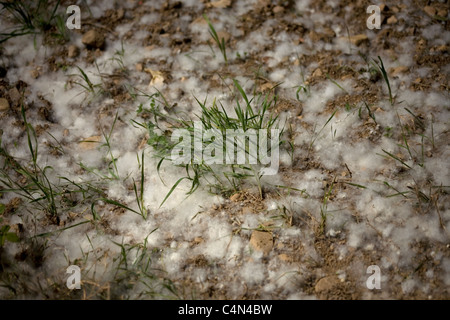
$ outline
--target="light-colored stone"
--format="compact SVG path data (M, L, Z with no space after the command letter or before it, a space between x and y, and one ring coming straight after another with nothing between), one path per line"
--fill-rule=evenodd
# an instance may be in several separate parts
M70 58L74 58L78 56L79 52L79 48L75 45L70 45L68 48L68 57Z
M385 4L381 4L379 5L380 11L389 11L389 7Z
M437 15L444 18L447 18L448 13L448 9L442 8L443 9L438 9L437 11Z
M86 150L84 151L95 149L99 144L102 138L102 136L92 136L85 139L79 143L79 147L83 150Z
M368 38L366 34L359 34L357 35L351 36L349 39L351 43L357 46L359 46L362 42L367 41L368 41Z
M398 20L394 15L390 17L387 19L387 24L395 24L399 21Z
M225 43L229 41L231 38L231 34L225 31L221 30L216 32L218 33L217 34L220 41L222 41L223 38L225 42Z
M15 106L19 104L21 99L21 95L17 88L15 87L14 87L9 90L8 89L8 93L11 103Z
M143 64L141 63L137 63L135 66L136 71L141 72L143 71Z
M272 250L273 246L273 237L271 233L262 231L254 230L252 233L250 240L250 244L254 249L258 251L262 251L265 254L267 254Z
M101 49L103 47L104 43L105 40L103 35L95 29L91 29L83 35L82 39L82 43L87 46L89 47Z
M116 12L117 20L119 20L123 18L125 14L125 10L123 8L119 8Z
M284 8L281 6L275 6L273 9L273 13L276 14L284 12Z
M431 6L425 6L423 10L430 16L433 17L435 16L437 12L436 8L435 8Z
M315 291L316 293L320 293L331 290L331 289L339 283L339 279L335 276L327 276L323 278L322 278L316 283L315 287Z
M449 46L448 45L444 45L444 44L436 48L436 51L443 53L448 52L450 51L449 48Z
M7 111L10 107L8 100L4 98L0 98L0 111Z
M263 84L260 87L261 92L264 92L270 90L275 87L275 84L271 82L267 82Z
M208 4L209 7L218 8L226 8L231 6L232 2L232 0L217 0L219 1L215 1Z
M317 78L322 76L323 74L322 70L320 68L316 68L318 69L315 69L312 75L313 78Z

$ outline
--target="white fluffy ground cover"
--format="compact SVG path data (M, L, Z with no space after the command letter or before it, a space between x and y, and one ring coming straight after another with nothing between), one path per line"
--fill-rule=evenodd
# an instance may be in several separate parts
M129 16L138 2L129 1L126 16L130 19L114 28L118 39L106 38L106 47L92 64L85 61L89 51L82 50L72 66L53 72L46 70L46 60L57 48L45 45L41 35L12 38L2 45L2 63L8 71L5 78L10 84L22 80L28 84L27 103L42 96L52 104L53 124L38 139L40 168L50 166L48 177L56 186L63 177L80 184L89 182L104 190L104 196L139 211L132 181L140 181L140 158L145 157L143 205L149 213L147 218L96 199L66 212L61 207L61 225L41 224L46 214L25 201L14 214L4 218L9 225L24 225L28 231L25 237L44 247L42 264L33 267L28 260L13 262L2 271L21 276L20 283L29 281L31 289L12 293L5 276L0 291L1 298L49 298L54 287L65 293L66 267L73 264L81 266L85 298L202 298L203 293L213 286L218 298L239 299L258 288L258 298L316 299L319 293L302 288L311 276L309 266L325 259L314 244L315 230L306 221L326 221L323 236L335 240L332 250L339 261L346 261L346 269L333 271L341 282L357 287L362 299L425 296L433 297L436 287L450 287L448 188L450 184L448 136L449 92L434 86L425 91L411 91L408 86L418 77L426 77L428 70L414 65L412 55L416 39L406 38L400 45L401 55L395 61L386 54L380 54L387 70L400 64L410 68L408 72L389 79L396 96L396 105L389 104L387 86L382 79L378 83L385 97L373 106L376 122L362 139L358 135L370 119L361 118L356 107L347 111L343 106L332 118L326 104L344 93L355 96L358 78L326 80L308 87L308 93L300 95L303 110L299 125L294 128L294 162L287 150L281 153L281 163L286 168L305 167L262 180L267 184L287 185L305 192L280 192L260 201L267 209L230 213L230 198L211 194L203 187L188 197L189 183L182 182L165 202L159 206L184 171L164 161L159 173L151 146L138 147L147 132L132 121L146 122L136 111L140 105L149 106L150 98L142 95L119 104L106 94L94 96L69 80L82 69L94 84L103 83L103 74L113 74L121 66L113 59L123 47L122 65L127 72L127 86L150 95L160 91L168 101L192 116L201 112L195 98L210 105L215 98L231 111L236 103L226 86L233 86L232 78L237 79L250 97L256 84L252 75L240 73L238 54L258 57L269 72L264 75L267 80L278 84L284 98L296 100L297 88L319 65L299 65L298 57L323 51L359 49L341 38L347 36L341 20L321 12L308 12L309 1L299 1L293 10L294 22L313 28L316 21L327 21L337 36L332 42L306 40L298 45L291 32L281 32L271 37L266 34L278 21L267 17L260 27L245 34L237 27L239 19L259 3L238 1L224 13L218 9L211 9L209 16L217 30L226 30L236 42L227 48L231 77L220 73L225 63L215 43L207 44L210 37L206 23L193 23L205 8L204 2L182 1L182 7L190 10L179 15L180 27L187 30L200 43L186 52L175 52L168 41L161 41L166 46L142 45L148 34L142 26L156 23L162 19L158 10L151 10L136 20ZM8 113L1 116L2 146L16 159L29 163L30 153L23 127L13 126ZM413 118L404 108L424 114L425 131L408 137L412 155L389 134L389 128L401 132L400 127ZM270 222L274 238L273 249L266 254L254 249L249 241L254 230ZM438 23L419 30L432 45L448 44L449 33ZM425 272L429 283L413 272L422 262L417 260L417 245L421 243L431 246L428 258L434 261ZM373 263L382 269L382 289L374 292L365 288L366 270ZM87 2L93 17L102 17L107 9L115 9L111 1ZM11 259L22 252L26 241L4 243L2 255ZM162 72L163 82L143 71L136 71L136 64L144 62L146 68L155 72L170 69L170 75ZM294 242L298 248L294 258L285 259L279 254ZM100 135L100 143L92 148L81 148L79 142ZM111 155L116 161L118 179L112 179L107 170ZM34 126L44 123L31 108L27 113L27 121ZM48 144L60 141L64 152L54 157ZM116 113L118 118L109 137L110 149L100 145L106 142L102 127L109 133ZM285 207L297 223L290 224L278 216ZM13 192L2 192L1 202L6 205L17 195ZM69 43L83 48L80 34L74 32ZM330 276L326 268L316 268L314 279ZM29 73L37 66L44 68L37 80ZM152 1L140 5L158 9L164 4ZM100 218L99 222L93 220L91 202ZM307 160L319 163L319 167L306 167ZM288 112L280 116L290 119L296 116ZM338 183L339 178L348 179L351 184ZM385 151L403 160L404 164L388 155ZM215 86L205 74L213 74ZM80 170L80 164L93 170ZM147 260L150 267L142 271ZM358 60L354 53L349 60ZM360 58L360 68L366 63Z

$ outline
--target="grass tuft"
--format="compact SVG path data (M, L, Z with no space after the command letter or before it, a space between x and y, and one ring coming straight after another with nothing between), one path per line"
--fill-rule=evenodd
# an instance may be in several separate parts
M220 103L214 99L212 105L208 107L206 101L201 101L196 98L202 112L196 117L201 123L204 130L214 130L225 137L227 130L240 130L244 132L250 129L259 130L266 130L270 134L270 129L279 129L278 117L273 115L270 109L276 101L276 97L268 95L255 97L250 100L238 82L234 79L234 83L237 93L234 111L235 117L231 116ZM177 179L161 203L161 207L178 186L184 181L190 182L190 188L187 194L189 195L196 191L202 184L206 185L211 193L215 194L230 195L240 190L243 184L252 178L255 182L262 198L263 194L261 180L262 175L258 164L207 164L203 159L199 159L192 148L193 157L189 163L175 165L184 169L185 174ZM153 101L148 109L141 108L137 111L148 113L153 120L139 126L147 128L149 136L148 143L155 151L155 155L160 159L156 168L159 174L164 161L172 162L171 154L180 142L172 141L170 135L175 129L186 129L193 138L195 134L194 119L188 117L184 118L177 118L163 112ZM222 149L225 142L234 143L235 147L245 152L246 158L249 157L250 142L244 146L239 146L229 139L235 139L228 137L219 141L212 140L199 142L204 148L210 144ZM161 128L159 123L163 120L166 128ZM279 140L283 132L281 128Z
M1 8L0 13L11 18L15 25L11 30L3 30L0 33L0 44L12 38L24 35L31 34L35 35L39 33L49 32L53 36L66 42L69 38L65 25L65 15L57 13L61 0L54 1L44 0L33 1L26 0L22 1L0 1Z
M224 59L225 63L228 64L228 61L226 52L225 39L223 38L219 38L219 37L214 27L208 17L204 14L203 15L204 18L208 24L209 28L209 32L211 36L216 43L220 50Z
M389 96L389 100L391 105L393 105L393 97L389 80L387 72L385 68L382 60L380 56L378 56L378 58L379 62L374 59L373 60L375 64L376 67L378 68L382 75L384 80L386 83L388 88Z

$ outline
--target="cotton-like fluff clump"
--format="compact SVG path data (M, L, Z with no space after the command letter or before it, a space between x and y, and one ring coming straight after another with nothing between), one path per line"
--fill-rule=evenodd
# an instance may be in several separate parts
M128 32L132 29L133 25L131 24L125 24L123 25L118 25L115 29L121 39L127 32ZM138 32L134 33L134 38L137 39L142 39L146 36L141 36L143 32L140 29ZM144 32L145 35L147 35L147 32Z
M145 25L150 25L156 23L160 21L160 14L153 12L152 13L146 14L141 17L139 23Z
M271 72L270 76L270 80L276 83L282 83L285 78L288 71L285 69L280 69L282 68L278 69L277 69L272 72Z
M296 228L289 228L285 229L283 228L280 232L280 237L284 237L287 239L292 238L296 239L302 235L302 231L300 229Z
M251 233L251 229L253 229L257 228L260 223L261 222L259 217L256 215L247 215L243 218L242 225L242 232L244 232L244 234L250 235Z
M133 212L126 211L123 215L111 222L111 227L121 233L123 243L142 243L147 238L149 245L154 245L158 244L162 233L157 230L155 231L157 228L156 222L152 219L150 214L148 219L144 220L143 217Z
M207 23L203 18L203 17L200 16L195 20L189 24L189 28L192 34L196 36L200 41L205 42L212 38L209 32L209 27ZM212 22L215 29L217 31L216 25ZM211 17L207 17L211 20L213 18Z
M407 295L411 294L416 286L418 281L413 278L408 278L401 283L401 288L403 293Z
M310 4L311 0L297 0L295 3L295 7L298 13L310 12Z
M224 221L220 219L214 218L209 221L206 236L207 236L206 243L204 246L204 254L211 259L219 259L223 258L226 254L227 247L230 242L232 234L229 224Z
M73 110L73 114L77 114L77 117L73 118L73 122L69 128L72 134L80 136L80 141L85 140L90 141L88 137L99 134L96 127L97 122L98 124L98 119L89 114L85 114L81 113L81 110L77 110Z
M270 43L270 37L266 37L267 30L265 24L263 27L255 31L253 31L248 35L246 40L244 41L237 41L237 45L236 43L238 53L239 52L243 52L252 53L258 52L258 48L260 48Z
M178 67L178 69L185 71L196 71L203 67L204 66L200 64L200 61L204 61L206 59L210 59L210 54L206 52L202 51L198 52L196 52L189 55L179 55L175 58L175 62Z
M358 224L354 223L356 224L352 224L348 227L348 231L347 242L348 246L355 248L359 248L363 246L363 244L367 243L372 241L373 237L376 237L376 233L373 229L369 228L363 224Z
M241 237L237 236L232 236L227 245L227 248L225 253L226 255L227 266L233 267L237 264L238 258L242 257L242 252L244 248L245 244Z
M449 43L447 42L449 41L445 42L446 37L448 41L448 34L445 30L444 32L442 25L438 24L435 23L423 28L422 33L423 37L428 40L440 39L445 43Z
M14 58L14 63L8 70L6 77L12 83L22 80L28 83L32 83L36 81L31 78L30 72L32 67L45 65L45 59L53 53L54 49L46 46L40 45L44 37L37 35L35 37L27 35L13 38L8 40L8 45L2 46L3 54L4 56ZM20 54L14 51L19 45L20 49Z
M342 232L345 228L346 224L351 220L352 216L352 212L343 208L341 208L339 204L329 203L327 206L327 212L329 212L327 219L326 227L326 231L327 235L332 236L336 236Z
M244 15L248 13L248 11L252 10L257 2L259 1L255 0L252 0L248 1L239 1L233 4L235 11L238 16Z
M268 270L268 278L269 282L265 285L263 290L269 294L276 290L280 290L288 295L290 292L294 292L298 290L298 285L301 280L301 276L299 274L298 269L299 268L289 264L283 264L278 266L277 266L272 270Z
M320 197L323 193L322 186L323 188L322 182L325 177L319 170L312 169L307 171L302 177L298 179L296 185L295 183L295 188L302 190L305 189L308 194L312 197Z
M60 234L60 236L55 240L55 244L60 245L63 251L57 252L52 252L52 256L56 259L55 264L59 265L63 265L70 261L74 261L82 257L83 252L89 252L92 248L86 235L89 231L91 225L85 224L86 225L79 226L75 228L71 228ZM101 242L99 237L98 239L96 235L91 235L92 237L91 241L95 243ZM64 255L68 257L69 261L64 261Z
M428 106L440 106L447 107L447 112L449 111L448 109L450 106L450 102L448 98L449 97L447 97L441 93L433 92L431 92L427 94L425 100L425 104Z
M343 162L349 167L352 172L355 172L354 178L357 179L366 180L371 178L375 172L382 170L384 163L384 159L378 154L383 153L378 148L374 148L370 143L363 141L363 142L355 144L355 146L350 149L350 152L343 152Z
M157 61L161 61L162 60L166 61L172 57L171 50L170 48L164 48L156 47L149 51L148 56L148 57ZM155 69L158 70L158 68Z
M136 172L137 174L139 168L137 167L139 166L138 161L138 156L136 152L126 152L117 157L116 167L117 165L117 170L121 176L125 177L130 176L135 177L136 180ZM139 162L141 158L139 156Z
M316 115L325 108L326 102L332 99L335 95L342 91L337 86L330 82L325 85L322 85L317 88L311 88L311 93L309 97L305 102L303 106L303 114L310 117L310 119L314 122L318 121ZM326 123L326 118L325 120L323 123Z
M243 265L239 271L239 274L248 285L254 285L262 282L266 277L266 268L264 264L262 263L260 259L254 259L252 260L247 262Z
M67 77L59 71L51 76L56 76L56 79L46 75L41 76L41 81L39 81L34 84L38 90L45 94L46 99L50 101L53 105L53 115L63 127L73 129L74 123L83 111L82 106L85 96L83 91L78 87L74 87L68 91L65 88ZM92 133L95 127L86 127L83 129L88 130ZM50 80L52 83L52 88L47 87Z
M195 11L199 11L205 8L203 2L195 0L181 0L183 7L187 7L193 9L197 10Z
M277 46L276 46L275 50L267 53L266 56L270 58L268 65L268 67L272 68L279 64L281 62L282 62L285 57L289 56L295 52L291 43L283 43Z
M180 274L180 269L184 259L183 251L179 250L176 251L168 250L164 253L164 266L166 271L172 276L178 277L182 274Z
M450 170L448 164L441 159L450 159L450 150L446 149L448 150L444 150L442 156L438 158L430 158L426 160L426 166L433 177L433 181L435 185L440 186L446 186L450 185Z
M203 95L205 94L204 85L203 83L199 82L197 78L190 77L186 79L184 79L173 84L173 88L176 90L177 88L186 94L186 99L195 100L192 98L196 97L201 100L199 101L205 101L201 99L204 99ZM196 101L195 104L199 104Z

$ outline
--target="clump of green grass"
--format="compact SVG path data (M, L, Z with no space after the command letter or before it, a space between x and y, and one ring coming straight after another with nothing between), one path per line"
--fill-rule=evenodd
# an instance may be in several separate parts
M0 13L4 15L9 15L15 24L15 27L11 30L3 30L0 33L0 44L14 37L30 34L36 34L44 32L53 31L51 34L62 40L67 41L69 37L65 25L65 20L63 14L56 14L61 1L61 0L54 1L44 0L32 1L27 0L23 1L0 1L1 8Z
M133 186L137 204L139 209L140 215L145 219L147 219L148 214L148 210L147 209L144 205L144 173L145 169L144 162L144 153L142 153L141 157L141 161L139 161L139 156L138 158L140 169L140 176L139 193L137 188L136 183L133 178Z
M377 124L377 122L374 114L370 108L366 101L363 101L363 103L368 112L368 116ZM358 110L358 116L361 120L362 118L363 106L360 106ZM347 108L348 103L347 102L346 109L348 109L348 106Z
M57 216L58 212L58 207L55 201L55 190L47 175L47 171L52 169L49 165L42 169L37 163L38 153L38 144L36 134L33 127L27 121L23 104L22 106L22 113L27 139L28 146L31 157L31 166L22 165L10 155L4 148L0 146L0 154L5 160L5 167L1 172L2 179L0 181L5 188L0 192L12 191L21 195L30 201L41 205L44 210L53 216ZM16 180L14 176L24 177L27 182L25 185ZM9 173L9 168L13 168L14 174Z
M126 71L126 69L125 65L123 61L124 55L125 57L125 53L124 44L122 40L121 42L121 49L116 51L111 59L111 60L116 62L118 65L120 70L122 71Z
M324 195L321 207L320 208L320 212L321 220L319 226L319 233L322 234L325 232L327 220L329 214L328 207L328 203L332 194L335 182L335 178L334 177L328 189Z
M113 178L115 179L119 179L120 175L116 164L117 158L113 156L111 145L111 141L110 143L112 133L114 129L116 122L118 118L118 113L116 113L115 117L111 126L109 133L106 133L102 126L101 127L102 134L105 139L105 143L100 147L105 147L107 150L108 155L110 159L109 163L108 164L108 171Z
M219 37L214 27L208 17L204 14L203 16L206 21L208 24L209 28L209 32L212 38L216 43L220 50L224 59L225 63L228 64L228 61L226 53L225 39L223 38L219 38Z
M3 225L0 229L0 248L4 246L5 242L5 241L14 242L18 242L19 238L16 233L8 231L11 229L10 225ZM6 207L3 203L0 203L0 224L4 221L2 217Z
M337 111L337 108L328 119L319 131L318 133L313 136L310 143L308 147L308 156L306 157L309 157L310 153L315 142L319 137L321 133L328 124L333 118L335 115ZM315 128L314 129L315 131Z
M398 122L398 126L394 132L394 128L388 128L388 137L397 139L398 141L397 145L402 149L399 150L407 153L401 156L397 156L383 149L382 150L385 154L385 158L391 158L398 162L406 168L409 169L413 169L416 164L421 167L425 167L425 150L428 143L428 147L431 151L435 148L433 124L433 116L431 119L431 136L425 135L426 124L423 118L417 115L408 108L404 107L404 110L411 115L413 124L409 125L403 123L397 110L395 110ZM408 158L412 161L411 165L407 164L403 159ZM413 148L414 145L420 148Z
M389 95L389 100L391 105L393 105L393 97L389 80L387 72L385 68L382 60L380 56L378 56L378 60L380 61L374 60L373 61L375 65L381 73L386 84L387 84Z
M160 269L154 267L153 259L156 260L160 258L158 248L153 249L148 247L148 237L158 229L154 229L144 240L142 243L132 244L128 244L112 242L120 248L120 254L114 258L116 265L116 270L114 276L113 296L118 288L118 294L122 294L123 286L130 287L135 287L139 284L139 290L136 298L149 298L180 299L179 293L177 288L172 281L164 277L164 272Z
M98 96L105 92L103 87L103 83L93 83L84 70L78 66L75 67L79 70L79 74L72 74L69 76L73 76L79 79L79 81L73 81L71 82L83 88L86 94L86 97L90 95L93 99ZM96 65L98 71L98 66L96 63ZM100 70L99 73L100 75Z
M298 101L301 101L301 97L300 96L301 93L305 95L306 98L309 98L311 94L311 90L310 85L306 80L305 78L305 74L302 67L301 67L300 71L300 75L302 79L302 84L301 84L297 87L297 86L293 88L297 88L296 92L296 97ZM298 53L297 54L297 58L300 62L300 57Z
M158 174L164 161L168 161L177 166L185 168L185 174L175 182L161 204L165 202L181 182L185 180L190 182L190 188L187 194L189 195L196 191L200 185L206 185L211 193L224 195L228 196L240 190L244 183L251 179L255 181L261 197L263 196L261 181L262 175L258 164L238 164L232 163L228 164L208 164L202 159L195 158L195 151L192 146L192 152L194 156L188 164L174 164L171 156L174 148L178 145L179 141L172 141L170 134L177 129L185 129L190 133L191 137L195 136L194 120L188 116L184 118L176 118L169 113L165 113L154 103L149 109L141 109L140 112L146 112L152 120L144 124L137 124L147 129L149 135L148 144L152 146L155 151L156 156L160 158L157 167ZM196 116L202 125L203 130L215 130L225 137L227 129L245 131L250 129L259 130L266 130L270 139L271 129L279 129L279 137L280 145L283 132L277 117L272 114L271 108L276 101L276 96L267 94L248 99L246 94L238 82L234 80L237 96L243 100L236 98L236 105L234 109L236 116L232 117L215 99L209 108L206 104L206 100L202 102L196 99L201 109L201 114ZM211 142L221 149L225 141L231 141L229 137L220 141L201 141L203 149ZM233 139L234 146L244 151L247 157L250 157L249 149L251 145L237 146ZM161 128L159 122L163 119L167 128Z
M13 193L22 199L27 200L27 204L36 210L46 212L53 222L57 223L62 212L77 207L89 201L96 194L101 193L101 191L89 182L85 183L77 183L65 177L55 173L50 177L49 172L54 170L50 165L43 168L38 164L39 151L36 133L32 125L28 122L24 108L22 105L22 115L25 128L26 138L28 148L30 155L30 160L25 163L22 159L17 159L10 155L6 148L3 145L0 137L0 157L2 165L0 169L0 193Z
M144 153L142 153L140 161L138 156L137 158L139 165L140 171L140 175L139 186L136 182L133 177L133 188L137 205L138 206L138 210L133 209L130 207L116 200L110 199L103 196L99 197L92 202L91 207L91 211L93 215L94 219L98 220L100 217L95 208L95 206L98 201L102 201L109 204L119 207L137 214L141 216L145 220L147 219L149 211L144 204L144 192L145 190L144 185L145 179L144 174L145 170L144 157Z

